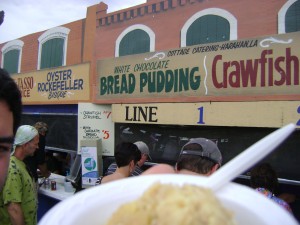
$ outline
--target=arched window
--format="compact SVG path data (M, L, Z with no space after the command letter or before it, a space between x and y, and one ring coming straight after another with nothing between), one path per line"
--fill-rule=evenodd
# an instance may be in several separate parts
M228 21L222 17L213 15L207 15L199 18L195 21L193 23L189 28L187 31L186 45L189 46L199 44L212 43L214 42L225 41L229 40L230 26Z
M115 57L130 55L154 51L155 47L154 48L155 42L155 35L153 31L149 28L147 26L141 25L134 25L130 27L129 27L121 33L117 39L116 44Z
M20 73L21 63L22 50L24 43L23 41L19 40L15 40L9 42L4 45L1 51L2 51L2 58L1 67L5 69L11 74L16 73Z
M195 14L186 22L181 31L181 47L184 47L192 45L208 43L223 41L232 40L237 40L237 20L233 15L226 11L221 9L215 8L211 8L209 9L203 10Z
M288 0L283 6L280 10L278 14L278 33L286 33L300 31L300 1L298 0Z
M39 42L38 65L37 69L52 68L52 67L65 66L66 64L67 42L70 29L62 27L57 27L47 31L40 36L38 40Z

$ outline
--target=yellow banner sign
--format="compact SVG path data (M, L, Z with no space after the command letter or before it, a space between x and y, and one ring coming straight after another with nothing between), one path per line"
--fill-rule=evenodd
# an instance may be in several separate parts
M52 69L48 69L29 73L18 74L12 76L16 82L22 94L22 100L24 104L49 104L72 103L77 103L78 101L89 100L90 98L89 72L90 64L82 64L78 65L69 67L61 67Z
M188 103L167 103L131 104L112 104L112 121L116 123L130 123L153 124L176 125L214 126L228 126L251 127L281 127L289 123L293 123L300 127L300 101L258 101L254 102L210 102Z
M276 36L216 43L204 45L199 45L159 52L134 55L97 61L97 88L93 101L101 103L123 103L146 102L189 102L218 100L222 101L275 100L296 100L300 99L299 83L300 31Z

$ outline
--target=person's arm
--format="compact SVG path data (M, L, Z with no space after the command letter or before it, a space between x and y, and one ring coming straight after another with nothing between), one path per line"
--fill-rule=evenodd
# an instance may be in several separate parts
M23 211L20 204L19 203L15 203L11 202L13 203L9 203L7 207L8 214L9 214L12 225L25 225L24 214L23 216Z

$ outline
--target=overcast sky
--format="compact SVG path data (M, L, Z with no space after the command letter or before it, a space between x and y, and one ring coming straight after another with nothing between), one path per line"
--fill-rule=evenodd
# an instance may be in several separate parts
M88 6L98 4L102 1L108 5L108 12L116 11L121 9L140 4L145 3L147 0L0 0L0 11L4 10L5 14L4 21L0 27L0 43L1 43L17 39L26 35L37 32L42 31L74 21L81 19L86 17L86 10Z

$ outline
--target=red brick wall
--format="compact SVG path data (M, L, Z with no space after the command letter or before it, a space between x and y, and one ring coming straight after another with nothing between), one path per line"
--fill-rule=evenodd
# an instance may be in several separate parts
M82 57L83 35L83 24L84 20L80 20L63 25L62 26L70 29L70 32L68 38L67 58L66 63L67 66L82 63ZM38 38L46 31L42 31L19 38L18 40L22 40L24 43L21 61L21 73L31 72L37 70L38 58L38 46L39 48ZM7 43L0 44L0 50L5 44ZM2 54L0 54L0 60L2 60Z
M218 8L226 10L236 17L237 21L237 38L240 39L273 34L277 34L277 18L278 12L287 0L188 0L172 0L172 7L168 6L167 0L149 0L145 3L137 6L107 14L107 5L103 3L90 7L88 14L89 18L61 25L70 29L68 40L67 57L67 66L90 61L93 75L95 71L96 64L96 60L106 58L114 57L116 40L123 31L130 26L138 24L142 24L147 26L152 29L156 36L155 47L156 51L180 47L180 32L183 26L189 18L196 13L208 8ZM24 41L21 69L21 73L35 71L37 67L38 53L38 38L44 31L25 36L19 39ZM113 16L116 18L118 14L122 14L123 21L100 26L100 19ZM156 4L160 11L151 13L151 4ZM125 19L127 14L134 9L133 18ZM143 15L139 16L137 12L138 7L142 9ZM164 2L164 8L160 8L160 2ZM96 25L96 31L90 27ZM148 13L145 12L145 7L148 7ZM1 49L5 43L0 45ZM0 61L2 56L0 53Z
M229 11L237 20L237 35L238 39L248 38L273 34L277 34L277 16L280 9L286 1L282 0L210 0L173 0L173 4L171 8L166 9L162 9L158 12L145 14L142 16L138 16L134 12L134 17L130 19L125 19L121 22L111 23L108 25L100 25L99 19L98 22L99 25L96 32L96 40L95 44L96 56L97 59L108 58L114 57L115 43L118 36L129 26L137 24L142 24L147 26L152 29L156 36L155 49L156 51L160 50L176 48L180 47L180 32L184 24L191 16L200 11L209 8L218 8ZM98 13L98 19L106 17L115 16L121 13L146 6L150 6L155 3L157 4L164 1L154 0L149 1L147 3L124 10L119 11L108 14L101 12ZM168 6L165 0L163 5Z
M68 24L62 25L65 27L70 29L70 32L68 38L67 56L67 60L66 62L67 66L77 64L82 63L82 58L83 50L82 52L83 42L83 24L84 20L80 20Z
M21 72L23 73L33 71L37 69L38 51L38 40L39 36L44 32L39 32L34 34L28 35L22 38L20 38L24 43L23 50L22 48L21 67Z

